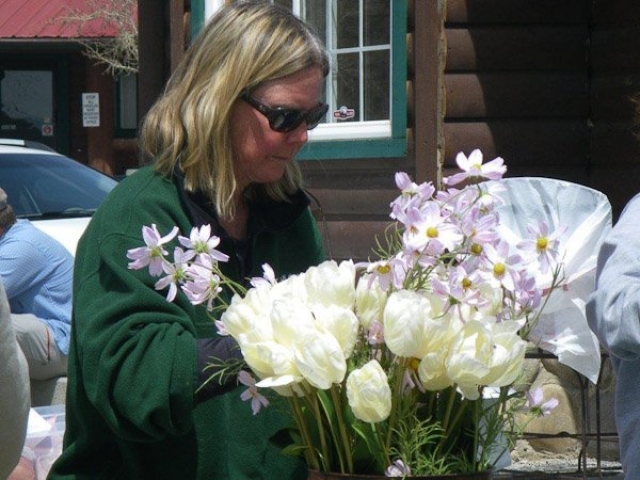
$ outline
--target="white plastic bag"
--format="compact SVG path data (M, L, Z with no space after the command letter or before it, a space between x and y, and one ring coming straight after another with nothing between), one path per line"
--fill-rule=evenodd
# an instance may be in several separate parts
M529 339L544 350L556 355L559 361L585 376L593 383L597 382L601 362L599 341L586 323L585 304L595 285L595 274L598 251L606 235L612 226L611 204L602 192L577 184L556 179L532 177L505 178L499 182L505 190L498 194L503 203L497 208L505 235L517 235L522 238L529 238L528 225L532 220L542 220L547 223L550 232L565 228L561 237L561 258L564 264L564 277L561 288L553 292L538 323L531 333Z

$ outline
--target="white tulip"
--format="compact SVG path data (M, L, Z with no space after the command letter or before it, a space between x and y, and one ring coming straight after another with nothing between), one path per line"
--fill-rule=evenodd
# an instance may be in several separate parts
M515 382L522 372L524 367L525 355L527 342L520 337L517 332L521 326L519 322L509 321L503 321L492 326L494 347L489 373L483 380L483 384L496 387L506 386Z
M314 317L311 311L306 304L298 299L291 298L287 300L281 299L273 301L270 319L273 331L273 338L279 343L287 347L292 349L296 339L303 330L316 329Z
M422 386L427 390L432 391L436 391L444 389L451 386L452 382L449 377L445 362L448 356L448 349L443 349L431 352L424 356L420 361L417 373Z
M493 350L493 339L490 328L482 322L472 320L465 324L459 336L452 344L450 355L447 361L447 368L450 377L465 397L475 401L479 396L479 387L482 383L484 378L489 374Z
M294 360L293 351L273 341L253 342L248 341L246 337L241 335L238 340L243 356L247 364L260 379L275 377L290 376L294 382L302 379Z
M334 384L342 382L346 374L347 366L345 356L337 339L329 333L319 330L302 330L295 343L294 354L296 366L304 378L314 387L324 390L328 389Z
M387 419L390 413L392 404L392 397L386 374L380 365L376 360L372 360L361 368L352 371L347 379L346 386L346 390L348 401L356 418L369 423L375 423L383 421Z
M324 262L317 266L309 268L304 275L304 283L308 297L308 302L325 306L334 305L346 308L352 308L355 300L355 267L353 261L343 261L338 266L337 262L331 260Z
M349 309L337 306L322 307L316 305L313 309L316 325L321 329L333 335L337 340L346 358L349 358L353 352L358 339L359 327L358 319L353 311Z
M383 319L385 341L390 350L397 355L408 358L412 357L420 358L425 354L424 349L424 324L431 316L431 306L429 300L423 295L414 291L403 290L392 293L389 297L384 310Z
M359 279L356 287L355 306L355 310L361 325L368 331L373 321L382 324L383 314L387 299L387 292L381 288L377 280L372 280L371 275L365 275Z
M225 312L221 316L221 320L227 332L233 337L237 339L240 335L246 335L253 341L265 341L273 338L269 313L271 309L272 299L268 288L255 288L249 290L244 298L238 295L234 296L231 303Z

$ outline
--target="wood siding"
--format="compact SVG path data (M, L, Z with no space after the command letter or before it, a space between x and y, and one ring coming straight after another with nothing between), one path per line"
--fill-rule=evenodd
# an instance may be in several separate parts
M444 130L445 140L445 174L455 167L454 159L457 152L480 148L488 159L500 155L507 163L510 176L545 176L564 179L596 188L608 195L616 214L636 191L640 172L638 143L634 133L634 111L630 96L640 90L640 61L637 54L640 37L640 4L633 0L565 0L561 2L554 0L448 0L446 22L447 55L445 71L446 111Z

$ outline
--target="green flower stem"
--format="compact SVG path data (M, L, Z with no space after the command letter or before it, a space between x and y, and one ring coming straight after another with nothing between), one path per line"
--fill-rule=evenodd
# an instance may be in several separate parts
M395 392L392 392L392 403L390 415L389 414L387 425L387 438L384 445L384 452L389 452L391 445L394 431L397 421L398 403L402 397L402 385L403 375L408 359L402 358L398 365L398 369L394 377L395 382L394 387ZM387 456L387 465L391 464Z
M303 438L303 442L305 446L304 452L307 464L313 469L318 470L320 469L320 462L307 426L298 397L295 395L288 397L290 408L294 415L296 423L300 429L300 432Z
M482 416L481 411L483 407L482 404L482 395L479 400L474 402L473 417L473 423L474 427L473 436L473 447L472 451L474 454L471 460L473 471L476 471L478 461L477 454L479 450L479 427ZM483 448L481 454L483 458L486 454L486 448ZM491 428L488 424L486 428Z
M309 395L305 398L309 399L309 403L313 411L314 418L316 419L319 438L321 445L320 445L322 456L323 469L328 472L331 468L330 454L326 439L324 426L322 413L320 407L316 389L314 387ZM341 457L339 457L341 465L341 467L343 462ZM326 423L330 426L330 422Z
M449 423L455 400L456 396L456 390L454 387L450 387L449 394L449 398L447 404L446 410L441 424L446 436L448 436L450 432L449 431Z
M332 385L330 389L331 396L334 404L341 441L339 444L342 444L344 452L340 452L341 448L335 448L339 452L340 458L341 468L344 468L342 456L346 457L348 473L352 474L355 473L353 467L353 461L351 449L351 440L344 421L344 414L340 394L337 390L336 385Z

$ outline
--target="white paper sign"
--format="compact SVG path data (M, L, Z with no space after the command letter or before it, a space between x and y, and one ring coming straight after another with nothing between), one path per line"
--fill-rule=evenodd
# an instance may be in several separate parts
M82 105L83 127L100 127L100 118L99 95L98 93L82 93Z

